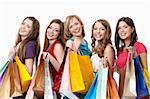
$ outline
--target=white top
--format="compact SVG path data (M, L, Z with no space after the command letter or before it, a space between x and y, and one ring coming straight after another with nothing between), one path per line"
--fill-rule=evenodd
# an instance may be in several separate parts
M103 68L102 59L97 55L99 54L93 53L92 52L91 60L94 72L96 72L102 68Z

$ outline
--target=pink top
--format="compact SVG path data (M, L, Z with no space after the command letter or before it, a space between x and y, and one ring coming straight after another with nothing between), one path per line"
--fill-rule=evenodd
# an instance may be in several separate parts
M117 68L120 69L124 67L125 67L127 59L128 53L127 51L121 51L120 53L119 51L118 57L116 61ZM138 55L144 52L147 53L147 49L146 48L142 43L138 42L137 41L134 45L134 46L136 50L137 55Z

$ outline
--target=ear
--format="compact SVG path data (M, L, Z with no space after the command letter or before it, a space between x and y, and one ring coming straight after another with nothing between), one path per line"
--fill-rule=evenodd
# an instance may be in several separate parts
M134 27L132 27L132 32L130 33L133 33L134 29Z

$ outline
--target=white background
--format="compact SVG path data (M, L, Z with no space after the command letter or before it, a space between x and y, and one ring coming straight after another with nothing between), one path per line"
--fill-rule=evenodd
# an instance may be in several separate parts
M149 37L150 29L150 7L149 0L118 0L74 0L76 1L70 0L50 0L52 1L46 0L27 0L23 1L19 0L11 1L13 0L3 0L1 1L0 2L0 67L1 69L1 65L5 63L7 59L9 50L11 46L13 46L15 42L17 32L22 21L26 16L33 16L37 18L40 22L40 35L41 49L42 49L44 41L44 35L46 28L51 20L55 18L59 18L63 21L65 20L66 16L74 14L78 15L82 20L85 26L85 30L86 34L85 38L89 43L89 47L91 48L90 43L91 45L91 27L94 22L98 19L104 19L108 20L111 26L112 30L112 40L114 43L114 35L116 24L116 23L120 17L126 16L131 17L134 21L139 39L147 48L148 52L148 62L150 59L150 41ZM148 64L149 64L150 67L150 61Z

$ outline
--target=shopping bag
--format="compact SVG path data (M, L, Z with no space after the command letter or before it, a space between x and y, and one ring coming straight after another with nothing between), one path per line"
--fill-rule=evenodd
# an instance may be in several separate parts
M37 68L36 73L35 84L33 88L33 90L36 96L40 97L44 97L44 63L45 62L41 61L39 66Z
M90 87L92 83L94 78L92 66L89 56L83 56L79 55L75 52L70 52L69 57L70 74L71 86L72 92L85 93L87 92Z
M35 84L35 79L36 75L35 73L32 79L28 90L26 95L25 99L34 99L34 93L33 88Z
M110 99L120 99L117 88L117 86L114 79L112 78L113 77L108 74L109 76L108 77L108 81L107 85L108 89L109 93L108 91ZM108 99L109 99L109 98L108 97Z
M10 95L10 70L9 66L7 70L6 71L6 75L5 73L4 79L2 83L2 86L0 88L0 97L4 99L9 99Z
M3 65L5 66L2 66L1 70L0 68L0 77L3 75L5 74L3 74L7 67L9 63L9 61L8 61Z
M5 69L0 77L0 88L4 79L4 77L8 68L8 67L7 65L6 69Z
M44 64L45 62L44 71L44 98L47 99L54 99L58 98L56 97L56 93L52 91L52 83L53 85L52 77L49 70L49 60L47 59L45 59Z
M107 89L106 91L107 87L108 73L108 67L104 68L105 67L101 66L99 71L98 72L98 83L96 92L97 94L96 95L96 99L106 99L106 95Z
M12 62L8 65L10 69L10 96L13 97L22 96L21 83L19 75L18 67L16 63L17 62Z
M149 96L150 94L150 73L149 73L147 68L146 70L146 66L143 66L142 70L144 78L145 79L147 88L149 92Z
M149 95L146 84L142 71L141 67L142 67L138 56L134 58L135 74L136 76L136 89L137 95L138 97L147 96Z
M62 80L60 86L59 92L63 98L65 96L68 97L70 99L78 99L78 97L72 93L70 81L69 67L69 51L68 51L65 62L64 67L63 73L62 76Z
M124 82L123 93L122 97L126 97L135 98L137 96L136 89L136 82L135 73L134 60L133 62L132 57L130 60L130 55L128 55L126 66L125 72L125 76L124 80L125 78Z
M31 77L27 71L23 64L20 60L18 56L16 56L16 62L18 67L20 78L22 88L22 92L26 92L29 86L30 82L32 78Z
M87 93L85 97L83 98L86 99L96 99L96 93L98 82L98 74L96 72L96 76L95 74L94 80Z

